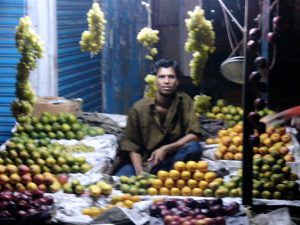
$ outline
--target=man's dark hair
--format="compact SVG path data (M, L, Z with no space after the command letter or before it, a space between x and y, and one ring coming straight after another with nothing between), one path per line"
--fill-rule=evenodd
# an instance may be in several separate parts
M179 79L181 77L181 73L178 63L176 61L167 59L161 59L157 61L156 61L154 65L154 67L153 74L156 75L159 68L161 67L165 68L172 67L174 70L176 74L177 79Z

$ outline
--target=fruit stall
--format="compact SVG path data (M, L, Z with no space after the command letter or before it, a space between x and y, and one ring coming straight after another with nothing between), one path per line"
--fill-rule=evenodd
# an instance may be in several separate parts
M28 15L19 18L15 31L16 47L20 54L16 67L15 99L10 103L11 111L14 121L9 137L0 147L0 224L36 225L41 224L69 224L76 225L105 224L142 225L146 224L169 225L223 225L278 224L282 225L299 224L300 196L300 156L299 131L284 116L299 116L295 107L283 114L271 106L269 99L270 91L268 80L276 63L276 49L290 28L287 20L279 15L280 1L259 0L260 10L254 10L249 0L243 2L244 25L240 24L226 5L226 1L216 1L222 10L229 40L232 46L232 56L240 49L243 55L216 65L225 78L242 86L242 93L238 94L244 104L234 104L231 100L199 93L193 96L193 103L202 131L200 144L203 150L201 158L187 161L177 161L170 170L159 170L156 174L144 173L134 176L113 176L110 172L119 152L120 141L127 123L127 113L85 112L84 100L54 96L50 97L36 95L31 77L36 68L42 66L39 62L45 52L45 46ZM200 87L206 76L206 65L218 47L218 33L214 31L214 18L210 20L207 15L214 17L216 13L211 9L208 14L204 8L211 4L204 0L200 4L192 3L182 19L186 33L184 48L185 54L192 53L188 63L192 84ZM106 13L110 10L105 2L94 0L86 16L87 30L83 30L78 42L81 51L89 53L91 59L100 55L108 48L106 35L107 23L111 24ZM150 66L159 54L158 40L167 38L152 26L153 12L159 2L141 1L139 7L144 9L148 24L138 30L135 36L135 42L143 48L143 65ZM143 95L150 98L154 96L156 89L154 75L145 74L144 80L146 85ZM254 12L260 12L256 19L257 27L251 27L250 17ZM232 41L240 37L242 42ZM236 35L237 30L242 34Z

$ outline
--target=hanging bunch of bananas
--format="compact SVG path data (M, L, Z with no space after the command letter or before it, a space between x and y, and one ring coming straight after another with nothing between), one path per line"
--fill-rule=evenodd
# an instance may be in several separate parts
M206 113L209 109L211 105L211 97L206 95L197 95L195 96L194 97L194 108L197 115L199 116L204 113Z
M35 94L33 90L29 81L29 75L30 71L36 68L36 63L37 59L41 58L44 50L43 47L43 43L40 39L40 37L36 34L32 28L32 24L31 20L29 16L24 17L20 18L19 24L16 28L16 45L18 49L22 56L17 66L17 71L16 94L17 100L13 101L11 105L13 114L19 122L24 121L24 117L31 116L33 110L33 106L35 98Z
M215 49L214 45L215 43L215 35L211 21L206 20L204 13L204 11L200 6L196 6L194 10L188 12L189 17L185 21L188 33L188 37L185 44L185 48L186 52L193 52L193 58L189 64L191 71L191 76L194 84L199 85L203 76L203 70L207 61L208 53L212 53Z
M152 46L157 43L159 40L159 36L158 38L159 31L157 30L153 30L153 29L149 27L145 27L141 29L137 36L137 38L138 42L142 44L148 51L148 54L144 57L148 60L153 60L153 57L158 54L158 49Z
M107 21L105 19L104 14L101 9L99 3L94 2L96 3L93 3L92 7L87 14L88 27L89 29L88 31L84 31L82 34L80 42L81 51L87 51L92 53L93 54L97 54L102 51L103 48L105 43L105 25Z
M147 84L146 90L145 91L144 96L151 98L154 98L155 96L155 95L157 88L155 82L156 84L156 76L154 75L149 74L144 78L146 79L144 79Z

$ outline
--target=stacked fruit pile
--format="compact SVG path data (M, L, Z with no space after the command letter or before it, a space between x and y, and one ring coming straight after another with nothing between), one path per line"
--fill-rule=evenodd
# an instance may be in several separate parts
M52 192L56 192L61 188L60 182L60 178L48 172L42 173L40 167L36 165L32 165L29 167L25 165L21 165L17 166L10 164L6 166L0 165L0 190L19 191L24 191L26 190L31 192L39 189L43 191Z
M150 174L143 174L145 175L133 176L129 177L125 176L120 176L120 184L119 188L122 192L127 193L134 195L143 195L147 194L147 190L151 185L151 181L157 176Z
M11 164L21 165L19 164L34 165L40 168L41 171L46 172L51 172L55 174L66 173L76 173L78 172L85 173L91 169L91 167L86 161L85 157L75 157L70 153L63 151L63 147L58 144L51 144L50 141L45 139L42 141L37 142L33 139L17 137L13 137L6 143L6 147L5 151L0 152L1 159L1 163L6 165Z
M238 122L242 121L243 111L244 110L240 107L235 106L231 105L227 105L226 101L223 99L219 99L218 101L217 99L216 105L212 107L211 112L207 112L206 115L207 118L211 119L215 119L224 120L229 127L231 127L238 123Z
M122 195L113 195L109 204L104 207L98 207L94 206L87 208L83 209L82 212L85 216L86 215L93 217L93 218L100 215L109 209L115 206L127 208L131 209L132 208L134 203L138 202L141 200L139 196L135 195L126 194Z
M83 185L78 179L74 179L70 182L66 183L62 186L64 192L67 193L73 193L78 195L87 194L92 197L96 197L107 196L111 194L112 190L112 186L106 182L102 181L97 182L97 183L89 185Z
M271 128L259 136L260 142L259 147L253 147L254 152L253 163L253 196L257 198L276 199L299 199L299 184L295 181L298 180L298 176L291 172L291 168L285 163L294 161L294 156L289 151L288 145L291 143L291 135L286 132L285 128ZM230 195L233 196L241 196L241 191L242 173L240 170L237 175L232 177L231 181L224 184L231 190Z
M243 128L242 124L238 124L230 128L218 131L218 136L217 140L214 141L219 144L219 147L216 149L215 154L215 158L217 159L232 160L242 160L242 156L243 147L242 143L243 139ZM207 143L210 141L208 140L205 142Z
M204 196L208 197L224 195L224 187L222 189L223 179L218 177L216 173L208 170L208 163L204 161L194 162L196 161L189 161L185 163L181 161L179 161L174 164L174 169L167 171L160 170L157 174L157 178L151 180L152 187L148 188L148 195L161 195L184 196Z
M38 190L31 193L29 192L18 192L4 191L0 192L0 200L1 200L0 204L1 208L0 215L0 219L14 218L20 220L24 221L24 219L42 212L47 212L53 203L53 198L50 196L44 196L44 192ZM8 221L7 224L14 222L12 221Z
M23 123L17 125L17 129L16 134L20 136L30 137L34 139L41 139L45 138L56 139L75 139L79 140L83 139L86 135L95 136L104 134L104 129L100 127L96 128L93 128L86 124L79 122L77 118L74 114L70 113L61 113L57 115L52 115L48 112L44 112L40 117L25 117Z
M226 225L224 216L233 216L239 212L240 208L238 203L234 202L228 205L224 205L222 199L198 200L188 198L184 199L169 199L157 202L150 206L150 215L156 217L162 218L165 225L191 225L195 224L204 225L212 224L217 225Z
M259 142L260 142L259 146L255 147L253 147L254 155L254 159L263 157L267 157L271 156L277 158L281 158L288 162L294 161L294 157L293 155L289 150L288 146L291 144L292 138L291 134L287 133L286 132L286 128L282 127L278 128L268 128L265 133L259 135Z

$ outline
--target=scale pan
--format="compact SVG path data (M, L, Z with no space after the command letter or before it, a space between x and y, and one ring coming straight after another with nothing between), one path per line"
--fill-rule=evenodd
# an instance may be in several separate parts
M226 59L221 65L220 67L220 71L223 76L227 79L235 83L242 84L243 84L243 67L244 57L242 56L237 56L239 57L234 57Z

